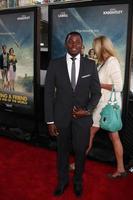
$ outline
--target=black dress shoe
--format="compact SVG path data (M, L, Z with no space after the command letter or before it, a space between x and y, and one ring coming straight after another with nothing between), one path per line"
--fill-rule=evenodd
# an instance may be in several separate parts
M77 183L75 184L74 185L74 192L77 197L80 197L81 196L83 191L82 184L81 183Z
M62 195L67 187L68 187L68 182L67 184L59 185L57 187L54 192L54 196L58 196Z

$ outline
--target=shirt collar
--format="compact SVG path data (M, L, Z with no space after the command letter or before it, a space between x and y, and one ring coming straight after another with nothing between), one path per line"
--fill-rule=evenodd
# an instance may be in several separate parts
M72 58L72 57L68 52L66 55L66 59L68 60ZM80 55L79 53L76 57L75 55L76 60L80 60Z

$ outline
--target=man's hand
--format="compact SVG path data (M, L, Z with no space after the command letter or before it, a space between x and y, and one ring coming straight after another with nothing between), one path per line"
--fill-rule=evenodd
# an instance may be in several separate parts
M57 128L54 123L52 124L48 124L48 130L51 136L58 136L59 134L59 132Z
M84 117L90 115L90 112L80 107L75 107L75 105L72 112L72 116L76 119Z

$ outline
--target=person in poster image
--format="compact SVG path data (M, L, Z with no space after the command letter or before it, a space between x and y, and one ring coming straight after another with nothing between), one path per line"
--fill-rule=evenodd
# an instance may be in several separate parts
M14 49L12 48L9 49L8 65L7 77L8 79L8 87L10 91L14 91L15 89L15 84L16 70L16 65L17 61L16 56L14 53Z
M85 46L83 45L81 49L81 56L83 57L87 57L87 55L85 53Z
M89 48L88 55L88 59L91 59L96 61L96 56L95 52L93 48L91 48L90 50Z
M0 68L2 80L2 87L3 91L5 88L6 90L8 86L8 82L7 73L8 68L7 64L8 66L7 62L9 54L6 49L7 49L6 46L7 45L2 45L2 54L0 56Z
M117 58L116 53L111 40L105 36L99 36L94 39L93 44L95 52L97 56L98 60L101 64L98 68L98 72L101 85L101 91L102 95L98 104L96 108L93 113L93 125L91 128L89 144L87 151L88 153L92 147L95 134L97 133L100 128L99 119L100 121L100 113L102 109L107 103L109 99L113 84L116 91L116 96L118 103L121 107L122 102L121 101L121 92L123 87L121 71L120 66L120 64ZM121 177L125 177L127 174L124 167L123 158L123 147L118 132L110 132L109 134L109 138L110 138L113 145L113 147L117 163L116 171L113 173L108 174L109 177L114 179L117 178Z
M101 91L99 79L96 67L94 61L88 59L81 56L81 49L83 45L83 40L81 35L77 32L70 32L66 37L65 41L65 45L67 52L65 56L54 60L51 60L48 69L46 76L45 87L45 120L48 125L48 129L51 136L57 136L57 150L58 180L58 184L54 192L54 196L60 196L64 191L68 185L69 179L69 154L71 142L70 139L72 139L72 143L75 156L75 170L73 183L74 185L74 192L76 196L81 196L83 190L82 177L84 169L85 159L85 153L87 148L89 137L88 131L92 125L92 113L98 102L101 96ZM71 71L74 62L75 62L76 71L75 76L75 86L72 87L74 74Z

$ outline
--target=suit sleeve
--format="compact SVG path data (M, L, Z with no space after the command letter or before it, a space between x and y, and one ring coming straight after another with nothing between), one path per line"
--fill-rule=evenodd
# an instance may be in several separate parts
M93 70L91 83L90 90L90 100L88 104L87 109L88 111L92 112L98 103L100 99L101 95L101 88L99 79L98 74L98 73L95 63L93 66Z
M54 114L53 116L54 110L54 104L55 88L55 73L53 60L52 62L51 60L47 71L45 82L44 91L44 105L45 121L48 122L53 122L54 120Z

